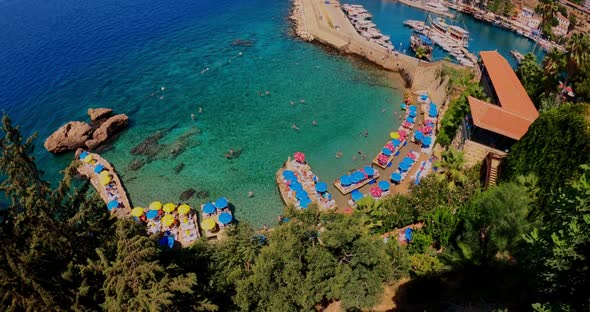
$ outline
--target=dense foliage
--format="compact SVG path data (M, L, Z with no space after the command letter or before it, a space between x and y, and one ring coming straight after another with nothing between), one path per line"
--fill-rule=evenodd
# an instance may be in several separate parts
M449 145L455 136L456 132L464 118L469 112L469 105L467 100L468 96L472 96L481 99L485 98L483 90L479 84L479 82L474 80L474 75L472 71L459 70L449 66L444 66L441 75L448 78L448 93L451 99L448 108L441 121L441 126L437 138L437 142L444 146Z

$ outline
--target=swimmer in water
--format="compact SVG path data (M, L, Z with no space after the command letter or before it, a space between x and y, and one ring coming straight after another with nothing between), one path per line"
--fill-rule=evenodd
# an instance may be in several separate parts
M299 129L294 123L291 128L297 131L300 131L300 127Z
M199 114L202 114L203 112L203 111L202 107L199 107L198 110Z
M386 110L386 108L383 108L381 111L383 114Z
M368 137L368 130L365 130L364 135L366 137Z
M295 105L295 102L294 101L290 101L290 105Z
M312 122L313 127L314 126L318 126L317 122L315 120L313 121Z
M303 99L300 100L301 103L305 103L305 100Z
M267 95L270 95L270 92L269 91L265 91L266 96Z
M260 91L258 92L259 96L263 96L262 92Z
M336 158L339 158L344 154L340 151L338 151L336 154Z
M191 113L191 118L194 122L195 118L195 114Z
M240 56L244 53L241 52L239 52L238 55Z
M254 192L250 191L249 193L248 191L248 198L252 198L254 196Z
M209 70L208 66L207 68L206 68L200 72L202 73L200 74L204 74L204 73Z
M161 90L164 91L165 89L164 85L163 87L162 85Z
M162 96L159 97L160 100L163 100L164 98L163 94Z

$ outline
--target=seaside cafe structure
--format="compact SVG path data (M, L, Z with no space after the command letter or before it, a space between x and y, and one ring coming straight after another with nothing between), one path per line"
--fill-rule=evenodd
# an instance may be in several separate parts
M469 104L471 113L464 119L460 135L467 164L472 165L483 160L482 175L486 186L495 185L499 172L501 160L506 156L511 146L523 137L532 123L537 119L539 115L534 105L508 62L496 51L480 51L481 85L491 100L491 104L473 97L468 97Z

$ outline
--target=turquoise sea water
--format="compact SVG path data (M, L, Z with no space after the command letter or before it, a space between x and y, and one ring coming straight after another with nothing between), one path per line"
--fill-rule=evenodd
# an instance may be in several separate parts
M87 120L86 110L90 107L109 107L130 117L130 127L102 154L119 169L134 205L145 205L154 200L177 202L181 192L190 188L209 192L210 199L225 195L235 206L237 218L257 225L272 224L283 208L274 180L275 172L294 151L305 151L311 165L322 180L330 182L348 170L367 165L398 122L392 113L399 109L402 91L393 87L389 74L349 57L340 56L318 46L293 39L288 18L290 2L269 0L127 1L106 0L98 2L66 0L43 2L28 0L5 0L0 2L0 107L9 113L26 135L38 130L39 136L35 156L47 179L54 182L59 178L59 172L73 157L72 153L55 156L46 152L41 144L50 133L69 120ZM132 148L158 131L163 135L150 157L131 154ZM388 23L397 25L417 12L403 8ZM227 161L223 156L230 148L244 150L239 158ZM368 161L352 160L359 150L368 153ZM147 163L137 171L129 169L130 164L139 160ZM193 198L189 202L196 206L206 200ZM365 128L369 133L368 139L358 135ZM386 15L376 18L381 29ZM343 151L344 157L335 160L336 151ZM178 174L174 171L181 163L185 166ZM255 192L254 198L246 198L249 191ZM391 5L376 1L376 5L388 7ZM269 96L258 96L265 91L271 92ZM293 123L302 131L292 130Z

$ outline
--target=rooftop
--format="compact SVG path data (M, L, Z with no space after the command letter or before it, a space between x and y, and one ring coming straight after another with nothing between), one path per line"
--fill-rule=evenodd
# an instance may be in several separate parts
M496 51L480 51L481 60L487 71L491 84L495 91L498 98L498 106L472 97L468 98L474 123L478 127L518 140L527 132L528 128L538 117L538 113L534 105L508 62Z

